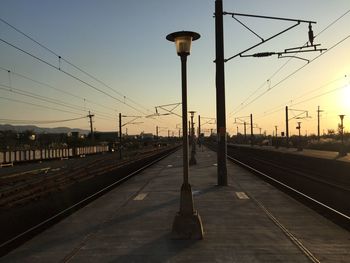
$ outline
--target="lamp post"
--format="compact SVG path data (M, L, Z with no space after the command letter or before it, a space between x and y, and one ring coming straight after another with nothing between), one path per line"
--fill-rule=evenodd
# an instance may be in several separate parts
M343 122L345 115L339 115L341 122L340 126L339 129L340 127L341 137L341 147L339 152L339 156L346 156L347 154L346 149L345 151L344 140L344 127Z
M193 165L197 164L197 162L195 156L196 151L195 147L195 140L194 135L195 137L194 128L194 124L193 120L195 111L189 111L189 112L191 115L191 157L189 163L189 165Z
M200 38L200 34L190 31L181 31L172 33L166 36L166 39L172 42L175 42L177 54L180 56L181 60L182 91L182 120L183 142L183 183L181 187L180 202L180 210L175 217L172 228L172 234L174 239L203 239L203 228L200 215L198 213L194 208L192 192L191 187L188 180L189 172L188 144L187 127L187 71L186 67L187 57L190 53L191 46L191 42Z

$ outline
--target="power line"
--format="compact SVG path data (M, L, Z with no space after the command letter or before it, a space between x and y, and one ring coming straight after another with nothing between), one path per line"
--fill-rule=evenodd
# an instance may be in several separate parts
M4 97L0 97L0 99L6 100L19 103L25 104L37 107L49 109L54 110L61 112L64 112L73 114L78 115L83 115L80 113L78 113L66 110L56 108L48 106L38 104L34 103L27 102L15 99Z
M20 51L45 64L63 73L80 82L97 91L111 98L112 98L125 105L144 115L146 115L146 114L133 106L125 102L106 92L87 82L79 78L68 72L63 70L56 66L48 62L43 59L38 57L23 49L16 46L1 38L0 37L0 41Z
M229 114L232 115L236 113L237 113L245 107L244 103L247 101L258 91L267 83L265 82L262 84L252 93L235 109ZM342 18L349 13L350 13L350 9L346 11L346 12L336 19L322 30L314 37L316 37L320 35L328 29ZM270 80L287 65L292 59L292 57L291 57L268 78L268 81L272 81ZM271 88L270 86L269 88L264 94L270 90ZM308 43L306 42L303 46L304 46ZM296 55L299 52L295 52ZM251 101L248 105L252 103ZM276 86L275 84L274 88ZM239 108L242 107L241 109Z
M260 98L270 91L274 88L281 84L281 83L285 81L298 72L302 69L309 65L317 59L319 58L333 49L346 40L350 37L350 35L346 36L346 37L339 41L331 47L311 60L310 61L309 63L302 66L291 73L278 82L273 86L267 90L257 96L247 104L241 107L242 108L233 113L234 114L235 114L242 110Z
M293 107L294 106L310 101L315 99L326 95L343 89L348 87L348 85L347 84L340 87L336 88L322 93L309 98L302 101L291 104L289 106ZM270 112L259 118L265 117L272 114L283 110L283 108L273 111Z
M62 93L70 96L76 98L86 101L90 103L104 108L110 110L115 111L115 109L111 108L106 106L92 101L64 90L60 89L49 84L45 83L41 81L36 80L25 75L7 69L0 66L0 70L2 70L8 72L13 75L26 79L38 84L49 88Z
M4 122L8 123L25 124L46 124L59 123L73 121L83 119L88 117L86 116L82 117L69 119L59 120L23 120L5 119L0 119L0 122L4 123Z
M127 99L131 102L135 104L148 111L150 111L149 110L140 104L127 97L121 93L112 88L108 85L99 79L95 77L81 68L75 65L71 62L59 55L55 52L46 46L42 44L36 40L32 37L20 30L3 19L1 17L0 20L1 21L19 33L23 35L49 52L59 58L59 64L61 60L64 61L71 66L88 76L101 84L114 92L125 99ZM58 69L61 70L61 66L59 65Z
M85 112L84 111L81 107L75 105L60 101L61 100L51 98L44 96L39 95L31 92L26 91L12 87L0 84L1 87L5 87L0 89L8 92L13 93L32 98L42 101L54 104L76 110ZM109 116L105 115L108 113L102 113L101 111L100 115L103 115L108 118Z
M275 111L276 109L284 107L285 105L289 103L291 105L292 102L300 99L304 97L309 94L313 93L330 85L341 80L342 80L348 76L348 74L345 75L345 76L329 81L329 82L303 94L295 98L290 99L289 101L285 103L268 110L263 113L268 114L271 112L269 111Z

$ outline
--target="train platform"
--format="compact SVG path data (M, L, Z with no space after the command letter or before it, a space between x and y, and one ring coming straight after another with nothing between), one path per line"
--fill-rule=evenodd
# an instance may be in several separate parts
M171 237L172 224L176 213L179 209L180 188L182 183L182 150L177 151L129 180L30 240L0 259L0 262L179 262L350 262L350 233L244 169L227 161L229 186L216 186L217 180L216 154L207 148L197 149L197 165L190 166L190 177L195 207L202 219L205 237L201 240L176 240Z

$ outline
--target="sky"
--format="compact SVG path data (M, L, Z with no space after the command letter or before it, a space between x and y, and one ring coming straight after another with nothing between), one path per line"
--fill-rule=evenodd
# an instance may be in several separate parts
M186 30L198 32L202 38L192 43L192 52L188 59L188 108L201 116L202 129L206 134L217 126L210 119L216 117L215 56L215 41L214 0L127 0L73 0L50 1L44 0L1 0L0 19L0 123L12 123L33 124L43 127L65 127L89 129L88 113L94 114L93 125L96 131L118 131L118 113L128 116L145 116L154 114L156 106L181 102L181 87L180 60L176 53L174 44L164 38L171 32ZM301 122L302 135L316 133L318 105L321 110L321 133L331 129L337 129L340 114L345 114L345 131L350 129L350 2L346 0L223 0L224 11L229 12L298 19L317 22L313 27L315 42L328 51L296 54L303 59L270 57L263 58L247 57L237 57L225 63L226 123L229 134L243 131L243 125L236 122L249 121L248 116L252 113L255 125L270 134L278 127L278 133L285 130L285 106L290 107L289 118L307 110L309 118L289 120L290 134L296 134L297 121ZM241 25L229 15L224 15L225 59L230 57L260 42L259 38ZM157 125L161 135L177 134L181 118L175 115L150 118L143 117L133 121L134 117L123 117L123 123L131 122L122 128L127 134L154 133ZM308 40L308 23L302 24L245 54L251 54L259 52L280 52L288 48L303 46ZM293 22L245 17L236 17L265 40L295 23ZM16 31L13 26L42 45L38 44ZM181 115L181 105L173 111Z

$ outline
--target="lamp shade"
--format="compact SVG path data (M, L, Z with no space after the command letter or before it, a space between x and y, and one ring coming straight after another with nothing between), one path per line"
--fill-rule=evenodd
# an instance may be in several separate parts
M175 43L177 53L179 56L184 55L189 55L191 50L191 45L192 41L194 41L200 38L200 36L198 33L190 31L178 31L180 32L175 32L168 35L167 35L166 39Z

